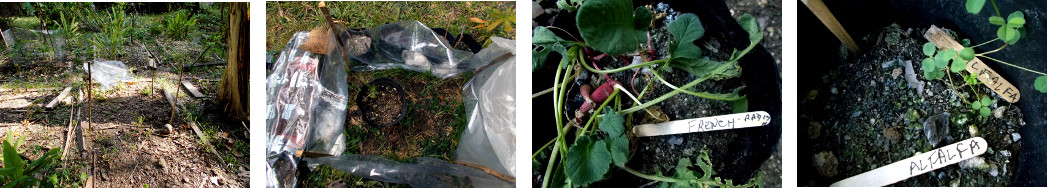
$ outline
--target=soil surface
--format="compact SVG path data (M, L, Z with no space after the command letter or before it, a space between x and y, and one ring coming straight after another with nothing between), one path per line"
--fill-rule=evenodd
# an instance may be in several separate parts
M387 84L376 84L374 85L369 85L368 90L362 91L366 93L361 101L362 103L360 107L364 118L368 121L372 122L377 125L385 125L393 123L397 120L401 113L403 106L403 102L399 90L394 86Z
M925 56L920 50L927 40L922 37L926 28L903 28L896 24L857 39L874 45L863 54L848 56L841 46L841 57L846 62L824 76L821 83L808 83L818 85L815 90L801 91L800 106L800 145L807 146L800 149L799 163L801 180L810 180L799 184L811 186L827 186L836 181L886 165L944 145L974 137L982 137L987 141L990 149L980 157L984 162L971 166L952 165L893 184L893 186L1004 186L1009 185L1017 167L1015 163L1021 150L1022 141L1017 130L1025 124L1018 106L1006 102L983 85L967 86L957 74L951 74L951 79L927 80L920 71L920 63ZM995 102L990 107L994 115L983 117L973 113L968 102L977 96L990 96ZM911 63L918 79L925 83L923 94L908 86L901 63ZM944 139L936 145L932 145L927 135L928 131ZM938 117L948 117L938 122L931 122ZM928 130L925 126L940 125ZM944 122L948 126L940 126ZM970 160L961 163L974 162Z
M18 62L0 58L0 83L5 85L0 92L0 136L5 136L9 132L27 139L22 147L29 158L39 157L49 149L70 146L65 157L54 168L43 173L58 175L62 186L135 187L146 185L157 187L244 187L249 178L249 171L246 164L248 147L245 141L248 137L246 123L227 118L214 103L213 98L191 98L186 90L178 94L179 100L195 118L195 122L210 142L206 145L183 118L186 112L178 112L171 123L171 104L165 99L161 88L182 89L181 85L172 83L179 78L177 72L171 72L171 62L165 61L157 71L147 67L148 57L138 43L132 43L123 47L127 53L117 58L130 68L135 81L116 85L107 90L101 90L96 84L94 93L87 93L83 84L87 74L81 68L83 58L75 55L64 61L40 59L24 59ZM224 66L186 68L182 79L192 82L206 95L214 95ZM203 49L194 49L191 42L157 39L168 55L160 58L189 58L188 54L199 54ZM53 109L42 108L68 86L73 87L69 98ZM200 61L216 61L217 57L204 56ZM213 146L220 157L208 151L207 146ZM92 99L89 116L87 97ZM164 124L173 124L170 131ZM0 56L12 56L0 52Z
M401 84L404 90L407 106L407 113L398 125L380 128L373 128L367 125L362 119L367 115L360 112L362 107L358 104L350 104L347 110L346 127L348 143L347 153L355 153L385 156L395 160L400 160L427 155L434 155L448 159L452 158L453 151L457 146L460 134L464 128L465 122L461 88L469 76L464 76L445 80L424 76L417 76L422 73L405 73L409 70L394 70L367 72L354 72L348 76L349 93L355 93L365 89L364 85L378 77L387 77ZM386 109L393 115L400 113L400 96L396 94L387 94L394 98L395 108Z

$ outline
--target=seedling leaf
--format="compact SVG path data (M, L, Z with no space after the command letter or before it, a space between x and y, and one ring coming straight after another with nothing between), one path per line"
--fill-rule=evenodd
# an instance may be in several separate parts
M674 40L668 44L670 52L671 58L698 58L702 56L701 49L694 45L693 42L704 35L704 28L699 18L695 14L687 13L680 16L669 25L669 33L673 36Z
M641 6L636 8L633 13L634 23L634 29L641 30L641 31L646 30L647 30L651 22L652 18L651 11L649 10L645 7Z
M565 171L568 178L578 186L584 186L601 179L608 172L611 162L611 157L606 145L602 140L598 141L594 141L588 136L582 136L577 139L574 145L569 148L566 161L565 163L566 167Z
M927 56L929 57L934 56L936 49L935 45L931 42L928 42L923 45L923 53Z
M756 21L752 16L748 14L744 14L743 16L739 18L739 23L744 30L747 31L751 43L755 43L762 39L763 35L762 36L762 31L759 27Z
M967 0L966 3L966 10L970 13L974 14L978 14L983 7L985 3L985 0Z
M994 25L998 25L1002 26L1006 24L1005 20L1002 17L998 16L992 16L989 18L989 22Z
M1038 76L1034 83L1034 87L1039 91L1042 93L1047 93L1047 76Z
M680 58L672 59L672 61L669 65L674 68L678 68L688 72L695 76L699 77L703 77L707 75L712 73L722 62L712 60L708 57L703 57L699 58Z
M955 73L957 73L965 69L966 65L966 61L961 58L962 57L957 56L955 57L954 57L951 63L950 70L951 71Z
M609 152L610 152L613 163L615 166L624 167L628 161L629 151L629 139L624 135L614 137L610 137L606 139Z
M992 104L992 100L989 98L985 96L982 96L981 100L982 106L988 107L989 106Z
M973 48L969 47L966 47L959 52L959 56L964 60L969 61L973 59L975 55Z
M972 109L976 110L981 108L981 102L979 101L974 101L972 104Z
M981 116L987 116L991 115L991 111L987 107L985 108L981 108L979 111Z
M554 51L560 54L563 58L567 58L568 53L565 47L570 41L564 40L548 29L544 27L536 27L533 34L532 41L534 45L542 47L542 49L535 48L532 52L532 71L537 70L543 66L550 52Z
M646 42L646 29L641 30L635 28L635 20L632 2L628 0L587 0L580 6L576 20L581 36L588 45L597 50L613 56L622 54L636 50L641 42Z
M624 118L619 114L615 112L610 108L605 108L605 112L600 122L599 127L600 130L608 134L609 137L617 137L623 135L625 131L624 124Z
M922 65L921 67L924 72L929 72L934 71L936 66L935 61L930 58L926 58L922 61Z

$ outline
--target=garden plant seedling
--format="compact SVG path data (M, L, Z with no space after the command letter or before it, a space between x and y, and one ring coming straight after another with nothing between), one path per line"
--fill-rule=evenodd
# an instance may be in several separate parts
M1041 72L989 57L987 55L1001 50L1010 45L1014 45L1023 35L1028 35L1024 26L1026 22L1025 15L1020 11L1015 11L1009 14L1005 19L995 4L995 0L990 0L995 11L995 16L990 16L988 20L990 24L1000 26L996 33L997 37L994 39L971 47L969 43L965 44L962 50L954 52L959 58L960 63L968 62L977 57L989 59L1018 69L1041 75L1033 83L1034 88L1042 93L1047 93L1047 73ZM965 5L968 13L975 14L979 14L987 1L985 0L967 0ZM999 40L1005 43L998 48L993 50L981 53L975 53L974 48ZM928 52L925 46L925 54ZM1017 102L1008 100L1008 102Z
M759 174L746 184L735 185L733 181L715 177L708 149L702 149L694 162L685 157L679 160L673 176L665 176L660 172L648 174L635 170L625 165L631 156L629 131L625 115L635 112L653 115L661 111L650 110L652 106L680 93L731 103L736 113L747 112L747 99L740 93L741 87L725 93L715 93L691 90L702 81L727 79L741 76L738 60L759 44L763 35L754 18L746 14L737 21L747 33L750 44L744 49L725 50L731 52L725 61L706 56L694 42L705 35L705 28L697 15L688 12L680 15L667 26L670 42L666 45L669 58L657 59L650 44L649 29L653 18L652 11L643 6L635 7L629 0L563 0L556 3L561 9L577 12L576 21L581 41L567 40L558 36L551 29L563 30L555 27L536 27L533 32L532 70L537 70L545 65L547 57L552 52L560 53L561 59L555 66L554 84L549 93L553 96L557 137L540 148L532 157L535 171L542 172L540 187L583 187L606 178L613 166L641 178L661 182L660 187L730 187L739 186L744 187L763 186ZM635 69L650 70L651 79L641 92L631 91L612 78L609 74ZM677 86L666 81L661 75L674 69L687 71L694 79L685 85ZM595 62L605 58L618 58L629 59L636 56L634 64L618 68L601 69ZM573 120L566 114L567 94L576 88L584 100L578 110L569 113L575 115ZM659 83L668 86L672 91L644 102L644 95L648 88ZM579 87L572 87L575 79L586 73L605 78L596 88L582 82ZM630 100L636 102L631 106L622 106L620 100ZM542 168L538 156L548 157ZM551 153L547 156L544 151L551 146ZM701 171L692 170L696 165ZM641 44L647 44L647 48L641 48ZM633 131L636 137L642 135ZM628 97L623 99L621 93Z

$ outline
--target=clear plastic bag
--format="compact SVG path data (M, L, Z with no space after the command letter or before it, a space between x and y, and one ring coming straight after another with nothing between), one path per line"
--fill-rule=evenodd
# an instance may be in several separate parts
M128 68L122 61L110 60L105 60L101 61L95 60L91 65L90 70L91 78L97 81L101 84L100 90L108 90L112 86L121 82L132 78ZM86 62L82 67L85 71L89 70Z
M468 122L467 128L462 133L456 153L456 160L475 163L508 175L515 176L515 101L515 52L515 42L504 38L492 37L492 44L475 55L471 60L488 65L480 70L465 85L463 89Z
M415 158L413 163L402 163L378 156L364 155L344 155L309 159L306 161L312 166L323 164L344 172L361 177L385 182L394 183L408 184L414 187L482 187L486 188L509 187L515 187L514 182L502 179L477 168L451 163L438 159L426 157Z
M16 61L23 61L32 57L44 57L55 58L58 60L64 60L65 57L64 48L66 41L57 31L47 30L33 30L18 28L12 28L2 32L4 41L6 42L8 50L16 51L14 53L22 53L11 57Z
M291 39L276 61L273 70L267 78L266 91L267 114L266 118L267 144L267 179L276 180L268 186L293 186L298 158L293 156L298 150L333 155L339 155L344 152L346 139L342 134L348 95L346 80L345 61L337 54L326 56L314 54L298 48L308 37L308 32L298 32ZM289 183L288 185L277 185L277 182Z
M344 52L351 58L365 63L351 67L355 71L364 71L390 69L398 67L421 72L430 72L437 77L446 78L452 77L460 73L473 70L483 65L462 61L473 55L469 52L456 49L442 37L420 22L412 20L383 25L362 31L344 30L340 34L345 46Z

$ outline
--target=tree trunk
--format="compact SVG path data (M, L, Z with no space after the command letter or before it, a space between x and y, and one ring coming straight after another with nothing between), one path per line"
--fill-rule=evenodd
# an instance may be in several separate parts
M216 101L222 110L232 117L241 120L248 120L248 90L247 86L249 67L249 49L248 44L249 38L248 3L244 2L235 2L230 4L229 19L228 18L229 27L228 46L226 68L221 82Z

